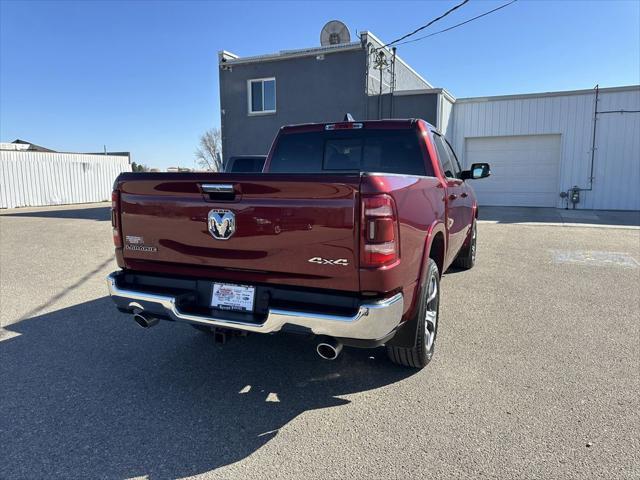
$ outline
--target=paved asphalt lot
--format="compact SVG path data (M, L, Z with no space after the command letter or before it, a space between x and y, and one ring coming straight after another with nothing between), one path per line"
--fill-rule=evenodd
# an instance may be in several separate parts
M115 310L107 297L104 276L116 267L112 256L108 209L104 205L5 211L0 217L1 302L0 371L1 445L0 478L174 478L179 477L259 479L290 478L640 478L640 230L522 225L499 221L479 225L479 258L473 271L445 274L437 352L431 364L420 373L390 365L382 350L346 350L336 363L319 360L310 341L285 336L252 336L221 346L186 325L162 324L146 332Z

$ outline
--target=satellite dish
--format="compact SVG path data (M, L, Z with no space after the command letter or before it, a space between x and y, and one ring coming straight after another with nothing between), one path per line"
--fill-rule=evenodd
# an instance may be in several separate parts
M320 38L322 46L327 46L350 43L351 40L349 31L345 24L337 20L333 20L326 23L322 29Z

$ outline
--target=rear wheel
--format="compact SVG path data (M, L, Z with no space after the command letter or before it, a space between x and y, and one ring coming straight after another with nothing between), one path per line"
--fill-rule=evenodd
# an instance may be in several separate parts
M455 260L454 263L455 266L464 269L471 269L475 264L477 246L476 248L477 236L477 226L475 218L471 228L469 245L461 250Z
M429 259L426 281L420 292L421 297L417 313L418 317L418 329L415 345L411 348L396 347L387 345L387 353L391 361L397 364L414 368L424 368L432 358L434 352L437 333L439 313L439 285L440 277L437 265L433 259Z

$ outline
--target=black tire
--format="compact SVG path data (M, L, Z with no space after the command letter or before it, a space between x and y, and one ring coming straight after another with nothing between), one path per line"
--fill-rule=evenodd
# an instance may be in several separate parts
M417 311L417 332L415 345L411 348L406 348L387 345L386 349L389 359L393 362L403 366L420 369L425 367L431 360L433 356L437 334L439 310L440 277L437 265L433 259L429 259L424 283L421 287L420 296L420 302ZM427 313L430 313L431 321L427 322Z
M474 218L470 234L470 241L468 246L460 251L454 262L454 266L466 270L471 269L475 265L477 246L477 224Z

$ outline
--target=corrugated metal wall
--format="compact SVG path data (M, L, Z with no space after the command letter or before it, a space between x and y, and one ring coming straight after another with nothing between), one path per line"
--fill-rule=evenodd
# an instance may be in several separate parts
M0 208L7 208L96 202L110 200L113 182L120 172L131 171L128 157L123 156L17 151L0 151Z
M439 94L440 110L440 115L437 127L440 132L451 142L453 141L453 107L454 103L447 98L444 94Z
M560 190L566 190L573 186L588 187L589 183L595 91L469 99L459 99L454 105L454 148L463 164L466 138L521 135L561 134ZM593 191L581 192L582 200L578 208L586 209L640 210L640 113L609 113L598 115L594 169ZM600 89L599 111L612 110L640 110L640 87ZM559 196L557 207L565 206Z

